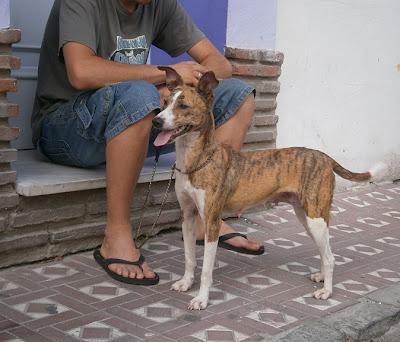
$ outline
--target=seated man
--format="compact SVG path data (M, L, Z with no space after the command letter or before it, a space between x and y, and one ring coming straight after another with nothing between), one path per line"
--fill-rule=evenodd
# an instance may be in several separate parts
M146 65L149 49L152 44L175 56L188 52L194 61L177 63L172 66L183 78L186 83L195 85L203 73L212 69L218 77L224 79L216 90L214 110L217 140L230 145L236 150L240 150L253 114L254 106L253 88L238 80L231 79L231 65L193 23L177 0L55 0L46 28L41 52L36 100L32 120L34 144L53 162L68 165L87 168L106 163L107 197L107 222L104 239L100 251L95 251L95 257L113 278L133 284L147 285L157 283L157 276L143 260L133 241L129 212L134 191L145 157L154 153L153 149L152 118L159 112L168 91L165 85L165 73L157 69L157 65ZM238 234L224 236L226 240L223 246L250 254L261 254L264 248L257 242L248 240ZM221 234L225 235L233 232L231 227L222 222ZM203 227L199 226L197 233L198 242L204 239ZM109 262L108 258L119 259Z

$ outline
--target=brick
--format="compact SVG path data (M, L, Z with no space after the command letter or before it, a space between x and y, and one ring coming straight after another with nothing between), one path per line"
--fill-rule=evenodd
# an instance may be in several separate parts
M260 62L267 63L282 65L282 64L284 60L284 54L280 52L272 50L260 50L259 58Z
M0 30L0 44L11 44L18 43L21 39L21 30L15 29L8 29L4 30Z
M103 214L107 212L107 202L105 201L101 201L97 202L87 203L87 214L92 215Z
M75 240L69 240L54 244L51 244L48 246L46 258L52 258L62 256L69 254L87 250L89 249L93 249L101 245L104 236L92 236L87 238Z
M257 127L262 126L272 126L277 124L278 120L278 116L276 115L262 115L260 116L254 116L254 121L253 119L254 125L255 126Z
M0 217L0 233L4 231L5 231L6 227L6 223L7 223L6 217ZM0 214L1 216L1 212Z
M11 69L16 70L14 69L19 69L21 65L21 59L15 56L7 55L0 55L0 69Z
M95 237L103 236L106 224L103 222L99 223L87 223L78 225L68 226L53 230L50 233L50 243L59 243L65 241L78 240L97 236Z
M0 209L11 208L17 206L19 201L19 197L18 194L14 193L0 193Z
M245 142L247 143L260 142L268 141L272 141L276 139L276 132L272 131L249 131L246 136Z
M11 214L11 225L16 228L21 227L33 225L40 224L47 222L59 222L65 220L76 218L83 216L85 212L85 207L82 203L81 205L73 205L65 207L54 208L34 210L29 211L25 212L15 213Z
M0 267L6 267L24 263L43 260L49 257L48 254L48 246L43 244L37 246L33 246L23 249L10 250L6 253L1 253L0 263Z
M15 149L0 149L0 163L7 163L12 162L17 160L17 150ZM0 136L0 140L2 140L1 137L1 133ZM0 127L0 133L1 131L1 125Z
M157 206L161 204L163 200L165 195L165 191L161 193L155 193L150 195L150 199L149 202L153 205L157 205ZM173 185L171 185L170 191L165 202L165 204L168 204L177 203L178 200L174 191Z
M14 78L0 78L0 93L7 92L16 92L17 90L17 80Z
M277 103L275 98L271 98L265 99L256 98L255 103L255 110L258 111L263 111L272 110L276 108L277 107Z
M16 179L16 171L3 171L5 172L0 172L0 185L8 184L11 183L15 183Z
M225 56L230 59L235 59L251 61L259 61L263 63L277 64L280 65L283 63L284 57L283 53L279 52L280 51L268 50L244 49L227 47L225 50Z
M48 234L45 230L41 232L37 232L25 234L15 234L4 237L4 235L0 240L0 251L3 253L14 250L26 248L31 247L35 247L46 244L48 241ZM18 263L16 259L15 263Z
M180 220L181 216L181 212L180 208L178 209L163 210L163 211L158 221L158 225L177 222ZM143 226L149 226L153 225L158 213L158 209L154 210L153 208L153 210L145 212L143 220ZM134 229L138 226L140 217L140 213L136 213L131 219Z
M257 61L259 60L260 56L260 50L248 49L243 49L227 47L225 50L225 56L230 59L250 60Z
M276 65L249 65L233 64L233 75L238 76L247 76L270 77L278 77L280 74L280 66Z
M250 80L245 80L250 84L256 89L258 95L260 93L274 94L278 94L280 90L280 82L275 80L255 79L248 79Z
M5 102L1 103L0 101L0 118L3 117L14 117L19 115L19 107L17 104Z
M19 137L20 129L16 127L11 127L7 125L0 125L0 141L9 141L14 140Z

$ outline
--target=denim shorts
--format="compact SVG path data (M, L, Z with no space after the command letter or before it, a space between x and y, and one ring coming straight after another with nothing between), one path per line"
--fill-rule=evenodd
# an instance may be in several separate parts
M81 167L95 167L105 162L105 150L107 141L119 134L128 127L152 112L158 112L160 108L160 100L157 88L149 82L138 80L115 84L96 90L81 92L75 95L71 100L64 103L54 111L46 115L42 122L41 133L38 143L39 150L53 162L60 164ZM253 92L254 88L239 79L231 79L222 80L214 91L214 99L213 110L216 128L220 126L235 114L246 98ZM151 156L155 153L153 142L158 132L152 128L147 156ZM174 145L163 146L161 153L168 153L174 150Z

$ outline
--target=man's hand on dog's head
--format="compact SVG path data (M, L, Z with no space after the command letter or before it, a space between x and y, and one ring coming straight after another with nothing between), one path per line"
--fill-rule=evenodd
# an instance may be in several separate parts
M170 66L182 77L182 78L185 84L190 85L194 85L195 87L198 83L198 82L202 75L208 71L209 71L207 68L200 64L192 61L184 61L186 62L181 62Z

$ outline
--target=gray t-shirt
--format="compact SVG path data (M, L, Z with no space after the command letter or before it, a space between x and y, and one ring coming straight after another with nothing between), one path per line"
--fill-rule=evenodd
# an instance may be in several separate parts
M71 41L80 43L92 49L98 56L117 62L131 64L146 64L151 44L165 51L173 57L183 54L203 38L204 34L199 30L177 0L152 0L148 5L139 5L133 13L128 12L122 5L120 0L55 0L46 27L40 55L38 80L35 102L32 117L33 141L35 146L40 135L40 125L44 116L58 108L59 105L68 100L77 92L69 83L63 58L62 49L64 44Z

